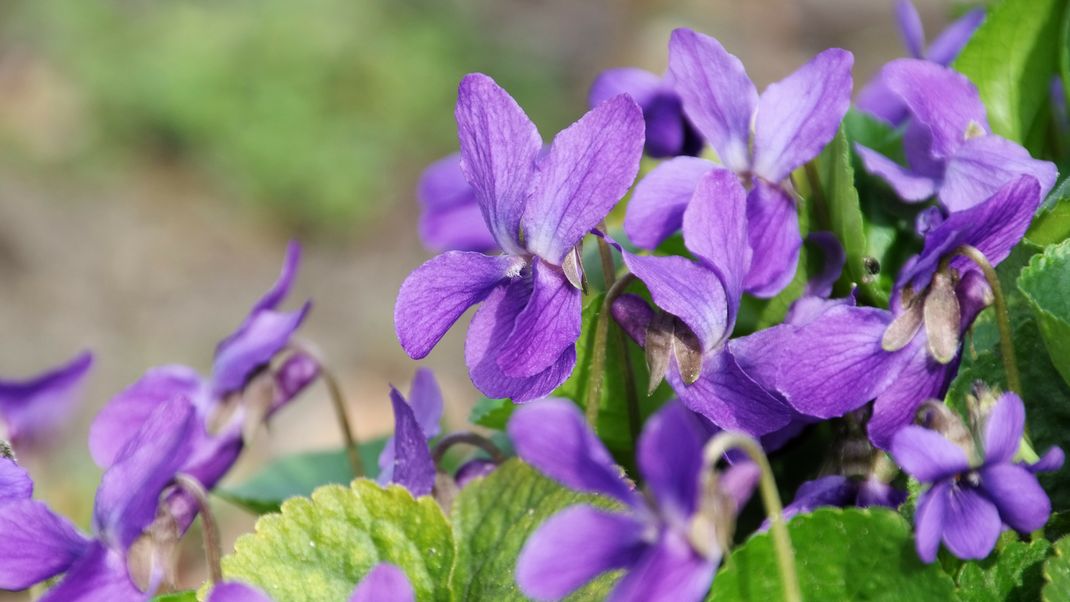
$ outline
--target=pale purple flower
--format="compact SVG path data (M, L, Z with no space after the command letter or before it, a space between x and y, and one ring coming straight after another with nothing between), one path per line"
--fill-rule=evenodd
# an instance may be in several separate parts
M801 242L793 193L785 184L792 171L817 156L835 134L850 104L852 55L841 49L827 49L787 78L769 86L760 97L738 58L726 52L716 39L685 29L674 30L669 47L669 71L675 88L692 123L716 151L722 165L739 176L748 187L747 214L749 223L747 241L753 251L753 260L743 279L744 290L758 297L771 297L784 288L794 276ZM650 250L681 227L682 217L697 183L715 164L693 157L677 157L658 166L638 184L628 208L623 228L633 243Z
M966 209L989 197L1005 184L1022 175L1032 175L1040 184L1042 198L1052 188L1058 174L1053 163L1033 159L1022 146L991 133L984 106L974 85L964 76L950 69L931 62L913 59L899 59L888 63L879 75L889 90L904 102L911 115L903 141L908 166L904 167L871 149L860 145L855 145L866 169L885 180L905 202L923 201L935 195L946 210L951 213Z
M47 602L109 602L117 600L148 600L162 577L162 567L156 565L150 576L149 592L142 592L134 583L129 573L127 556L132 546L155 519L160 497L187 460L195 418L193 406L182 397L156 407L129 440L103 475L97 492L93 515L93 537L81 533L68 521L31 497L32 487L29 477L9 460L0 460L0 484L6 484L0 499L0 589L21 590L65 573L64 577L39 600Z
M495 398L509 397L518 402L545 396L567 378L576 362L575 343L580 333L582 268L574 250L582 237L599 223L626 192L637 174L643 143L642 113L633 100L623 94L604 102L559 134L545 154L539 132L513 99L488 76L472 73L461 81L456 110L464 174L475 190L485 221L504 254L491 256L473 252L450 251L435 257L410 274L400 288L395 308L395 329L401 346L414 359L424 358L468 307L481 304L469 327L465 355L471 379L481 392Z
M645 123L645 153L654 158L666 158L681 155L696 156L700 154L705 144L701 136L684 113L681 99L672 86L671 75L659 76L639 68L616 68L602 71L593 83L587 100L591 108L612 97L624 93L632 97L642 109Z
M348 602L414 602L415 594L407 577L401 569L389 563L381 563L373 567L357 586ZM272 602L271 598L261 590L247 584L236 582L225 582L214 587L208 598L208 602Z
M8 439L15 448L39 446L46 443L62 425L69 421L80 398L84 382L93 362L93 355L88 352L84 352L67 363L43 374L24 380L0 380L0 439Z
M984 18L986 12L982 9L975 9L968 12L950 25L925 49L925 35L919 14L910 0L896 0L896 15L900 32L910 57L929 61L947 67L960 52ZM901 125L909 116L908 108L901 98L889 89L880 76L874 78L860 91L856 104L858 108L894 125Z
M517 410L507 427L520 458L569 488L610 496L626 507L618 511L577 504L552 516L528 539L517 562L517 582L524 595L539 600L561 599L605 571L625 570L608 599L616 602L657 600L700 601L707 593L730 537L721 521L731 520L749 497L758 479L753 463L741 463L730 467L718 480L717 501L702 497L714 493L702 491L703 450L710 432L701 419L676 402L670 402L647 421L638 444L637 461L651 495L644 497L632 488L574 404L565 400L544 400ZM718 520L706 514L712 505L717 507Z
M461 156L457 152L433 163L425 169L420 178L417 190L421 208L418 229L421 241L429 250L440 252L453 250L483 252L495 251L498 247L484 220L475 190L467 181L461 168Z
M891 452L895 459L910 475L929 486L921 496L915 514L917 554L927 563L935 560L941 540L954 555L963 559L982 559L991 552L1004 525L1023 534L1043 528L1051 513L1051 503L1036 479L1035 472L1057 470L1062 466L1063 454L1059 448L1053 448L1039 462L1030 465L1014 461L1024 431L1025 411L1021 399L1013 393L1004 393L991 411L984 426L983 449L977 449L971 440L965 447L955 444L934 431L915 425L903 427L893 438Z

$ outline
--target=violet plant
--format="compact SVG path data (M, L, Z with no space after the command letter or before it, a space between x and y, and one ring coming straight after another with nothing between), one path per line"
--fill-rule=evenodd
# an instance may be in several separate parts
M392 436L356 442L339 384L311 344L296 338L311 305L279 309L295 284L299 249L291 243L280 278L217 349L209 378L181 365L153 368L104 407L89 433L90 453L104 471L88 536L33 498L33 482L13 452L72 412L71 393L89 365L86 358L30 384L0 384L0 418L15 446L0 445L0 589L36 588L46 600L145 600L178 587L172 561L197 515L202 519L208 579L200 588L167 594L179 600L648 600L652 601L1068 599L1070 482L1062 469L1070 403L1070 191L1058 172L1067 162L1065 82L1070 80L1054 26L1070 11L1067 0L1005 0L967 13L926 49L918 12L905 0L895 7L911 58L889 61L851 105L853 54L827 49L760 94L740 60L713 37L681 27L666 40L668 71L662 76L636 68L609 68L591 82L588 112L546 144L517 101L487 74L462 78L454 114L461 151L430 165L418 184L421 240L438 254L404 279L393 311L399 345L412 359L424 359L472 306L463 360L478 391L468 425L443 424L449 399L428 368L418 367L407 395L382 382L395 421ZM347 445L341 450L284 457L241 484L226 475L263 425L318 379L328 387ZM264 515L224 558L211 495ZM757 484L763 504L747 503Z

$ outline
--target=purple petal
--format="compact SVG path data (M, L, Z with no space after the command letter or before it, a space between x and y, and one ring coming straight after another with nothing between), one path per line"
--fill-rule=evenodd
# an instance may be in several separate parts
M637 184L627 207L624 223L624 229L630 241L641 248L654 249L665 239L681 228L684 213L701 178L715 166L710 161L694 157L676 157L658 165Z
M1008 392L1003 394L988 415L985 428L984 449L986 464L1010 462L1017 452L1019 448L1025 425L1025 410L1023 402L1016 394Z
M311 302L306 302L300 309L293 312L277 312L273 310L261 310L251 314L239 330L218 346L213 365L212 380L213 392L219 397L242 389L250 375L263 366L269 363L273 357L288 345L294 333L300 326L311 308Z
M271 598L265 593L259 589L243 583L233 582L224 582L212 588L211 592L206 602L272 602Z
M66 571L86 550L90 542L65 519L54 513L44 503L26 499L0 504L0 565L0 590L21 590Z
M919 59L923 58L925 39L924 31L920 16L910 0L898 0L896 4L896 16L900 32L909 54L913 57Z
M806 482L799 487L792 502L784 507L784 518L789 519L795 515L808 513L819 507L825 506L842 507L854 504L857 492L857 486L853 485L845 476L833 475Z
M492 461L477 458L464 463L454 474L454 480L458 488L463 488L469 483L483 477L487 476L496 469L498 465Z
M573 489L606 494L633 506L640 504L639 498L624 480L622 472L604 446L586 423L583 415L573 403L559 399L547 399L517 408L510 420L507 429L520 458L548 476Z
M571 284L562 272L554 266L537 259L531 265L533 290L524 309L516 317L512 331L503 342L497 358L498 366L505 375L513 377L529 377L537 375L552 366L567 348L573 347L580 334L582 317L582 292Z
M943 534L943 541L954 555L963 560L986 558L994 547L1001 530L1002 522L995 506L977 491L971 488L961 488L953 486L947 498Z
M748 210L747 195L735 174L723 169L714 169L706 174L699 182L693 197L684 214L683 223L684 241L689 251L707 262L721 278L727 303L727 314L725 336L731 333L742 295L744 278L748 273L752 256L748 235Z
M715 272L679 256L641 256L623 253L624 261L631 272L648 287L656 305L665 311L679 318L697 335L705 350L713 349L729 335L727 319L729 310L728 302L721 280Z
M795 274L802 240L799 230L797 210L794 203L784 190L758 179L748 198L747 213L749 240L753 253L751 265L744 281L745 291L762 299L774 296L790 283Z
M1051 502L1038 482L1036 476L1024 467L1007 463L1000 463L983 468L980 472L982 489L997 508L1002 522L1018 532L1025 534L1041 528L1046 524L1051 513Z
M388 563L380 563L375 566L360 582L348 602L413 602L415 598L415 593L406 575L400 568Z
M0 505L10 502L31 499L33 491L33 483L27 472L13 460L5 458L0 458Z
M276 281L269 290L253 307L250 311L250 316L264 310L274 310L288 294L296 277L301 255L301 245L295 240L291 240L287 246L280 275Z
M941 202L951 212L964 210L983 202L1009 182L1022 175L1030 175L1040 183L1040 197L1046 196L1055 183L1058 173L1054 163L1032 159L1027 150L1017 144L994 135L971 138L962 145L948 163L939 194Z
M568 378L575 364L576 359L575 346L569 346L561 354L555 363L541 373L528 377L511 377L502 372L498 360L504 342L512 331L518 316L527 305L532 292L531 278L517 278L495 288L474 315L469 326L465 348L465 359L473 384L485 395L492 398L510 398L519 403L546 396Z
M872 476L859 485L857 504L860 508L875 507L885 507L895 509L907 500L907 492L887 484Z
M538 600L555 600L565 597L601 573L625 567L634 562L643 549L642 535L643 525L630 516L580 505L568 508L551 517L528 539L518 558L516 572L517 584L525 596Z
M851 71L854 56L845 50L833 48L822 52L784 79L767 87L760 97L755 125L754 150L754 173L774 184L786 179L794 169L813 159L836 134L850 105L852 86Z
M43 443L54 435L56 430L72 416L74 408L81 396L82 385L93 363L93 355L88 352L84 352L67 363L48 372L23 381L12 381L0 380L0 419L12 444L17 447L22 445L33 446Z
M899 430L892 439L891 452L897 463L907 472L922 482L930 483L950 478L969 469L969 461L964 451L936 432L916 425L908 425Z
M460 142L463 172L474 189L488 226L499 246L511 255L522 251L519 241L520 224L533 181L536 161L542 149L542 141L535 126L511 96L488 76L476 73L467 75L460 84L455 114Z
M421 367L416 370L409 392L409 400L415 417L426 439L429 440L439 435L444 405L441 391L432 371L428 368Z
M916 549L919 556L925 563L931 563L935 561L943 533L948 502L950 485L944 481L936 484L921 495L915 515Z
M418 195L422 208L419 224L419 233L422 243L428 248L438 252L450 250L489 252L497 249L497 244L487 227L475 191L468 183L461 168L459 154L452 154L430 165L422 174L418 186Z
M897 126L903 123L908 117L907 107L903 101L889 89L879 74L867 83L859 92L855 103L856 108L890 124Z
M917 174L901 166L877 152L856 143L855 148L867 172L877 176L887 182L901 199L908 202L916 202L928 199L936 193L936 182L931 178Z
M396 389L392 387L390 394L395 420L395 429L393 438L394 454L392 481L405 487L416 497L429 495L433 488L435 477L435 468L425 436L410 406Z
M48 590L38 602L106 602L121 601L126 602L149 601L150 595L140 591L133 582L129 575L124 554L117 550L111 549L99 543L94 543L57 585Z
M626 293L617 298L613 303L611 310L614 318L624 331L641 347L645 346L645 339L646 331L654 317L654 312L646 300L637 295Z
M611 602L644 602L658 600L672 601L700 600L705 597L713 580L720 557L708 559L696 554L689 543L674 531L668 530L663 532L657 544L648 547L639 559L618 583L608 599Z
M707 418L720 428L727 430L739 430L755 436L766 434L777 430L789 423L794 414L789 408L745 373L728 350L707 355L702 367L701 377L692 385L685 385L675 364L668 374L670 384L687 407Z
M739 59L728 53L718 41L711 37L681 28L672 32L669 47L669 67L675 88L683 100L685 112L695 126L712 145L723 164L734 172L740 173L748 170L751 164L748 148L751 120L759 101L757 92Z
M989 128L984 107L976 89L966 77L950 69L927 61L914 59L899 59L886 64L881 76L893 92L902 98L919 124L927 127L932 137L931 155L938 158L951 156L962 144L972 122L987 132Z
M469 252L452 251L441 254L425 263L409 275L401 286L395 306L394 319L397 338L412 359L420 359L426 356L458 318L471 306L485 299L497 284L518 268L518 260L510 255L490 256Z
M268 415L269 417L286 405L316 380L321 374L321 367L319 361L309 353L302 351L296 351L291 355L273 372L276 388L276 395Z
M592 108L618 95L626 94L632 97L641 107L663 90L662 78L655 74L642 69L626 67L603 70L596 78L592 84L588 97L588 106Z
M1065 458L1063 450L1059 446L1054 446L1047 451L1037 462L1031 465L1027 465L1026 468L1035 474L1041 472L1050 472L1057 471L1062 468Z
M722 472L718 481L718 488L731 499L734 504L734 510L737 515L753 494L759 484L761 476L761 470L754 462L747 460L745 461L737 461L729 466Z
M94 419L89 435L89 448L94 461L102 468L107 468L113 464L117 455L134 436L151 414L160 406L178 397L197 399L207 395L206 384L193 369L179 365L170 365L150 369L141 378L114 397Z
M535 193L529 201L523 217L526 248L554 265L560 265L566 255L586 233L599 224L630 188L638 172L644 141L644 124L641 110L631 97L620 95L600 104L555 137L548 155L541 161Z
M948 65L956 58L985 17L985 9L975 9L968 12L945 29L932 43L929 47L924 58L932 62L943 65Z
M919 336L906 348L898 352L907 359L894 381L876 397L873 413L868 423L868 434L874 445L882 449L888 449L892 442L892 438L899 429L913 422L918 409L925 400L943 397L947 387L956 371L957 360L947 365L941 364L932 359L927 349L924 336Z
M641 103L645 125L645 143L644 147L646 154L654 158L665 158L689 153L690 138L695 135L683 112L682 101L674 91L669 88L646 103Z
M698 493L703 460L702 451L710 433L698 422L698 417L680 403L670 401L646 422L639 440L637 458L641 473L654 496L659 510L665 516L673 517L685 523L694 514L698 501Z
M194 409L187 399L179 397L158 407L148 418L137 433L116 457L115 461L102 477L96 496L93 521L95 530L104 540L125 550L154 519L161 493L187 461L191 450L191 436L196 425Z
M807 235L807 241L821 250L824 258L821 272L817 273L807 284L803 296L826 298L832 294L834 284L841 276L846 260L846 254L843 246L832 232L815 231Z

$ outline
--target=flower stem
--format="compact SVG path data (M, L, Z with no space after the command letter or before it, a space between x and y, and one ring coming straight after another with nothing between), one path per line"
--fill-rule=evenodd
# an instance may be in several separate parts
M192 497L198 505L201 517L203 533L205 556L209 571L211 583L217 586L223 579L221 566L222 550L218 525L213 513L207 492L199 480L189 475L180 473L175 476L175 484Z
M999 278L994 268L982 252L975 247L968 245L962 245L955 250L952 255L959 255L967 258L974 262L981 270L993 294L994 304L998 328L1000 333L1000 350L1009 389L1020 396L1022 392L1021 380L1015 353L1009 319L1009 314Z
M347 416L345 399L335 375L320 362L320 374L328 389L330 399L335 410L337 422L345 441L347 456L355 478L359 478L365 475L364 467L359 452L358 445Z
M506 458L500 449L489 439L471 431L462 431L448 434L440 439L432 451L433 460L436 466L440 463L448 449L458 444L469 444L486 452L495 464L501 464Z
M760 445L754 438L742 433L727 431L716 435L705 447L703 453L704 466L703 479L711 478L711 472L729 449L739 449L758 465L760 472L760 487L763 503L771 525L771 531L776 552L779 570L783 582L784 598L785 602L801 602L802 597L797 574L792 546L783 515L782 505L771 467Z

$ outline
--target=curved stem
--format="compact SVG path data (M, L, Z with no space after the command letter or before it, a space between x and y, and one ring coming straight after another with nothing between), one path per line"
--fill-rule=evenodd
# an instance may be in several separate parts
M470 431L462 431L448 434L443 437L438 442L432 451L433 460L436 466L440 463L447 451L456 444L469 444L486 452L495 464L500 464L506 460L505 456L497 446L486 437Z
M1015 353L1009 319L1009 313L998 275L984 253L975 247L968 245L963 245L954 250L952 255L959 255L967 258L974 262L981 270L993 294L997 323L1000 334L1000 346L1002 359L1009 389L1020 396L1022 393L1021 380Z
M199 480L189 475L180 473L175 476L175 484L192 497L198 505L201 517L203 533L205 556L210 575L210 579L213 585L219 584L223 579L221 564L222 551L218 525L213 513L207 492Z
M783 514L781 501L770 465L759 443L753 438L745 434L731 431L720 433L708 442L703 451L703 480L705 485L712 476L712 471L729 449L739 449L758 465L760 472L760 487L763 503L771 525L771 531L784 590L784 600L788 602L801 602L802 597L797 575L793 551Z
M352 469L355 478L359 478L365 475L363 463L359 453L358 445L347 416L345 399L340 386L333 373L320 362L320 373L328 389L330 399L335 410L337 422L345 440L347 457Z

